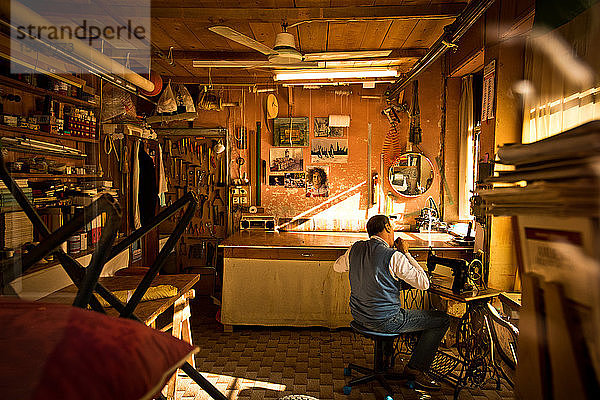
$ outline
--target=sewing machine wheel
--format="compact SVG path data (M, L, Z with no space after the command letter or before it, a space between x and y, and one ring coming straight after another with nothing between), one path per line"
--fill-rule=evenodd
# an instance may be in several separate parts
M467 271L468 275L468 280L475 288L480 289L482 288L483 284L482 274L483 266L480 260L476 259L469 264Z

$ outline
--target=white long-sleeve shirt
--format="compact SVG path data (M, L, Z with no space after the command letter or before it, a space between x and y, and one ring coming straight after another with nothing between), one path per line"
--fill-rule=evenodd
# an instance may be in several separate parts
M425 271L409 253L403 254L402 252L396 251L392 256L389 263L389 270L393 278L397 280L402 280L414 287L421 290L427 290L429 287L429 280ZM334 266L334 271L341 273L349 271L349 257L351 246L346 252L335 261ZM372 236L370 237L381 241L389 246L383 239L377 236Z

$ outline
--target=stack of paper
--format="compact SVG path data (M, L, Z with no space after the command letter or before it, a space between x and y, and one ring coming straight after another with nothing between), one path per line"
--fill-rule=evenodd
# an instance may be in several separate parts
M494 215L509 215L540 214L560 216L600 216L600 121L593 121L543 140L529 144L505 145L499 149L497 163L512 166L511 170L497 171L495 176L486 181L495 185L492 189L481 189L477 192L483 199L487 212Z

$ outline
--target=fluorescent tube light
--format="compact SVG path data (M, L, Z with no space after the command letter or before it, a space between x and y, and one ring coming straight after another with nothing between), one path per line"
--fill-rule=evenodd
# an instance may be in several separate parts
M394 77L398 75L398 71L393 69L352 69L350 70L337 70L331 71L313 70L309 70L293 72L275 72L274 81L294 80L330 79L362 78L385 77Z

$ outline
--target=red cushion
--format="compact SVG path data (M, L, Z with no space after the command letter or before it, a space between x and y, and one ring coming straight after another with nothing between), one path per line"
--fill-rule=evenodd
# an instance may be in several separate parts
M107 316L99 313L65 305L25 302L0 297L0 397L8 399L85 399L89 400L96 399L133 399L150 398L161 390L166 381L185 360L198 349L188 343L134 321Z

